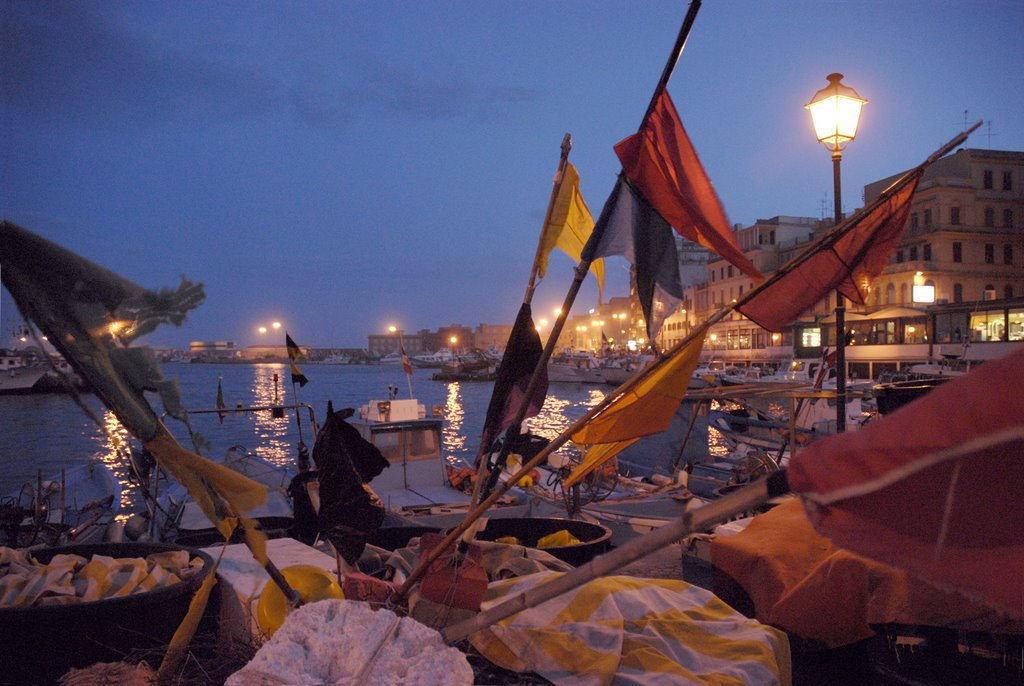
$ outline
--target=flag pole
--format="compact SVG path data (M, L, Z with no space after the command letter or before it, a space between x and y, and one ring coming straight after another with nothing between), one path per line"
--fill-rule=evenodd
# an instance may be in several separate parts
M558 196L560 192L572 145L571 134L567 132L564 136L560 147L561 153L535 256L523 302L527 306L531 304L543 254L550 222ZM575 296L575 290L571 299L567 297L554 326L539 360L530 377L526 392L514 418L505 433L506 437L520 433L522 423L529 408L529 403L539 384L542 370L544 370L556 344L563 324ZM489 470L488 466L489 460L484 458L491 446L480 446L478 471L470 501L471 506L479 502L480 498L487 496L501 472L511 451L511 442L506 438L493 467Z
M448 626L440 632L446 644L453 645L513 614L536 606L645 556L689 534L707 531L715 525L759 506L771 499L787 493L789 489L785 470L781 470L693 510L689 510L673 521L587 562L571 570L458 623Z
M304 472L308 470L309 466L309 459L308 448L304 442L301 415L301 409L297 407L295 413L299 440L298 444L297 467L300 472ZM293 353L292 346L288 343L294 343L286 330L286 350L289 358L290 366L290 377L296 404L299 405L298 392L296 382L295 374L291 372L297 368L295 364L296 359L301 356L301 348L295 347L298 353Z
M556 201L561 189L565 170L568 163L568 157L572 147L571 134L567 132L564 136L561 146L561 154L543 224L526 292L522 301L526 304L530 304L535 289L550 223Z
M552 355L576 296L590 268L592 260L587 258L587 251L585 247L574 277L540 358L530 380L515 418L506 431L506 436L518 434L530 402L539 382L541 373ZM638 131L642 129L660 96L667 86L681 55L701 5L701 0L692 0L683 21L678 35ZM470 505L476 504L479 494L486 496L497 480L510 450L509 440L505 440L498 458L488 477L486 485L480 486L486 460L481 459L480 469ZM554 188L544 228L545 232L557 191ZM595 244L601 237L592 233L588 244ZM533 279L531 274L531 282L527 292L527 298L532 297ZM563 141L563 160L567 158L568 152ZM560 164L560 171L564 169L564 164ZM542 249L542 242L537 251ZM529 303L529 298L523 302Z

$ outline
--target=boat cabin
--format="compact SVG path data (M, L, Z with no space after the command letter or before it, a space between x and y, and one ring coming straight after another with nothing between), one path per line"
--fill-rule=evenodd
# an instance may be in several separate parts
M389 468L373 479L370 485L381 499L387 509L395 511L431 510L465 500L465 495L449 486L441 450L442 418L427 415L424 406L414 399L395 399L370 402L360 408L358 415L347 420L361 433L362 437L375 445L389 462Z

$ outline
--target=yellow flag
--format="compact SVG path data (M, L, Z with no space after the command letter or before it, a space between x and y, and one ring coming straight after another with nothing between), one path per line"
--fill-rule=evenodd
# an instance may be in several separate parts
M660 432L666 429L684 396L698 362L703 343L703 337L699 336L650 373L634 387L617 399L571 436L573 442L586 445L621 442Z
M184 448L164 429L158 436L143 445L187 490L209 520L214 523L225 539L229 541L236 526L242 525L246 543L261 566L267 562L265 546L266 536L258 530L256 522L241 515L266 502L267 490L265 486L225 466L218 464Z
M567 163L557 197L553 206L550 221L544 232L545 238L539 262L538 271L539 277L544 278L549 254L555 247L562 250L576 261L580 260L582 250L594 227L594 220L579 190L579 175L572 163ZM591 263L590 268L598 282L599 287L603 292L604 269L603 260L599 259Z

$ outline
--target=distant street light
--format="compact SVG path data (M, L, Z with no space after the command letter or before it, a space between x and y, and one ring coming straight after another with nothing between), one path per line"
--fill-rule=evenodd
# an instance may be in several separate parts
M861 110L866 101L853 89L840 83L844 75L833 73L826 77L830 85L816 92L805 108L810 111L817 140L832 152L834 189L834 218L836 226L842 221L840 170L841 152L856 136ZM836 362L837 372L836 387L837 405L836 410L837 432L845 432L846 400L845 312L843 296L837 290L835 311L836 325Z

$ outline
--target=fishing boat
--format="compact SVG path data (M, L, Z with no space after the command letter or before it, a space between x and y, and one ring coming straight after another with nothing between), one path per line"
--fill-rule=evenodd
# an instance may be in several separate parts
M97 459L65 469L44 479L41 475L0 499L0 544L11 547L46 546L103 542L108 535L108 530L120 510L121 486L111 469Z
M456 357L449 348L443 348L435 352L426 354L412 356L409 360L414 367L427 368L440 368L454 361Z
M16 351L4 350L0 353L0 395L17 395L37 392L45 382L49 370L45 365L30 362L26 356Z
M548 382L553 383L570 383L603 384L607 383L600 360L591 353L581 351L575 352L571 351L552 357L548 364Z
M208 546L223 540L222 534L204 514L183 485L154 469L151 476L145 476L146 482L155 488L158 494L143 512L132 515L125 526L125 534L130 540L171 542L192 547ZM245 515L259 522L260 529L270 537L287 536L294 520L294 510L288 487L295 475L294 471L270 463L238 444L213 460L262 484L267 490L266 502Z

